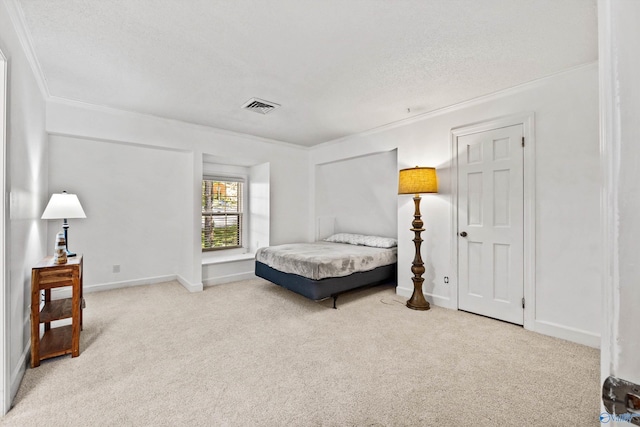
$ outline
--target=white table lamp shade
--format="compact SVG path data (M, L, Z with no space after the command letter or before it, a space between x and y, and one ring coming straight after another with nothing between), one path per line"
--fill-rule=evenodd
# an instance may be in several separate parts
M78 195L66 193L55 193L57 194L52 194L50 200L43 213L41 219L57 219L80 218L87 218L77 196Z

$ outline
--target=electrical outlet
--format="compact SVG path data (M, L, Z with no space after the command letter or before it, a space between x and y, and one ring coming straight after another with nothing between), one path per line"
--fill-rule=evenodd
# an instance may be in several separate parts
M447 284L449 283L449 278L448 276L444 276L444 283Z
M120 265L113 265L112 270L113 273L119 273L120 271Z

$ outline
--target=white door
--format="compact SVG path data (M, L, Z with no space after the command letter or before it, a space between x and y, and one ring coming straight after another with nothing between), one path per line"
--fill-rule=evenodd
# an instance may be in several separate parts
M523 298L524 294L523 187L523 126L520 124L457 137L458 163L458 219L459 281L458 285L459 309L522 325L524 321Z

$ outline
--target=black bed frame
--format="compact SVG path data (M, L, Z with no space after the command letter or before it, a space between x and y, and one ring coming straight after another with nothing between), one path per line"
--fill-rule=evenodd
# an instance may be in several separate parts
M330 297L333 298L333 309L337 308L336 303L338 296L342 294L355 289L394 282L395 284L397 263L379 267L372 270L364 272L357 272L347 276L315 280L294 274L282 272L256 260L255 265L255 274L271 282L315 301L323 300Z

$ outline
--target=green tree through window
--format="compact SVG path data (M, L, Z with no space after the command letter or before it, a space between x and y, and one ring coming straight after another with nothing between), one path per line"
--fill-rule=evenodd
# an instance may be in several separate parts
M202 186L202 230L201 237L203 250L211 250L231 248L236 248L242 246L242 183L235 181L227 181L212 179L203 179Z

